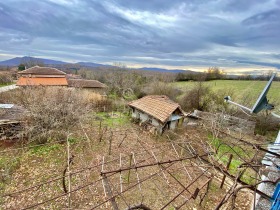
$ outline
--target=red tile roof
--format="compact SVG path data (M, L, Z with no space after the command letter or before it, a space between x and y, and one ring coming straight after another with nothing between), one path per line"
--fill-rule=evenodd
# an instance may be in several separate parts
M55 68L45 67L33 66L35 67L32 67L28 69L24 70L20 72L18 72L18 74L23 75L31 75L29 74L34 75L66 75L66 73Z
M159 120L163 123L166 122L173 112L177 109L183 114L183 112L179 104L171 100L166 96L162 95L150 95L131 102L128 105L135 108L140 110Z
M68 79L68 83L70 87L85 88L105 88L108 87L104 84L96 80L92 80L78 79Z
M54 77L50 78L30 77L20 77L18 81L17 80L17 85L20 86L41 86L39 85L48 86L68 86L68 85L67 81L65 77L55 78Z

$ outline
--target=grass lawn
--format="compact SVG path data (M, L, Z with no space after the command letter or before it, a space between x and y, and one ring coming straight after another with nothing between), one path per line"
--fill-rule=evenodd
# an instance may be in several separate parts
M0 87L8 86L13 84L15 83L10 83L6 84L0 84Z
M218 161L223 163L225 165L228 163L229 159L229 154L232 154L233 156L232 160L229 167L229 173L235 176L239 175L238 174L238 170L239 171L243 170L238 167L246 160L249 162L252 157L253 157L255 152L254 149L249 147L243 148L240 146L228 146L226 142L224 142L220 139L213 139L213 137L209 137L210 141L210 143L216 150L217 148L217 153L215 157ZM247 168L249 169L246 169L244 174L242 175L241 180L244 181L249 184L253 184L257 181L253 178L255 177L255 173L251 168Z
M111 113L104 112L100 112L95 115L97 116L99 121L101 120L103 125L107 125L108 127L112 127L125 126L129 121L129 117L126 115L120 112L109 112Z
M210 87L213 91L218 92L224 90L229 89L233 90L234 93L236 98L233 98L233 100L237 101L243 97L248 95L248 93L250 93L250 97L257 99L257 98L260 94L267 83L267 81L257 81L251 80L253 81L233 80L212 80L214 81L209 81L205 82L206 85ZM278 81L274 81L271 86L270 90L267 95L271 102L280 102L280 82ZM196 82L175 82L174 85L178 87L180 89L184 91L190 89L195 86Z

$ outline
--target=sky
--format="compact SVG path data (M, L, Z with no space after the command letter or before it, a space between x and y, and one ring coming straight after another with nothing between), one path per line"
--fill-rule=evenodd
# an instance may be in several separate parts
M174 69L204 70L214 66L219 67L227 72L233 72L255 70L260 71L280 69L280 0L131 0L0 0L0 61L19 56L32 56L72 62L84 61L108 64L119 62L130 67L156 67Z

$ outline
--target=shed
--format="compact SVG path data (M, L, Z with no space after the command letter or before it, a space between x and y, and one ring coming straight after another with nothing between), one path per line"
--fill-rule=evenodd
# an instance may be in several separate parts
M105 94L107 89L107 87L106 85L102 83L97 80L93 80L77 79L68 79L68 86L71 87L77 88L81 88L95 92L97 92L101 94Z
M175 129L183 119L184 113L179 104L174 102L164 95L150 95L131 102L127 105L132 108L132 118L139 120L141 124L147 124L151 125L156 128L158 133L162 134L164 130L169 129Z

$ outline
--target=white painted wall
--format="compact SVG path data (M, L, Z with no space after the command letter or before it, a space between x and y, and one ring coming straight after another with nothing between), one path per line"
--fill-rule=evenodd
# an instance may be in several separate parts
M140 118L140 114L138 110L134 109L134 112L132 108L132 117L138 119Z
M148 120L149 116L147 114L140 112L140 118L141 122L145 122L144 121Z
M170 129L174 130L177 126L178 120L173 120L175 121L172 121L170 125Z
M152 125L157 126L161 125L160 124L157 120L153 118L152 121Z

